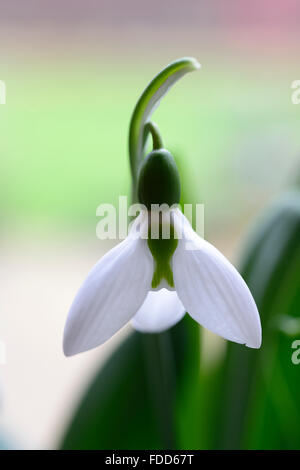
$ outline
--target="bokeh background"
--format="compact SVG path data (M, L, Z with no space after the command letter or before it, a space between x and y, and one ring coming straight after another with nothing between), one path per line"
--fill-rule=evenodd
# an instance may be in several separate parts
M300 107L291 103L291 83L299 78L300 4L296 0L260 1L163 1L54 0L50 2L44 0L0 1L0 79L7 83L7 104L0 106L0 203L1 215L0 248L1 252L0 339L6 343L7 363L0 366L1 388L0 430L9 446L27 448L56 448L75 408L94 371L131 330L127 327L104 346L76 357L66 359L62 352L61 341L66 314L75 293L91 266L112 245L96 239L96 207L103 202L116 203L119 195L131 194L127 149L128 125L135 101L149 81L160 69L173 60L186 55L196 57L202 65L201 71L188 76L172 89L155 114L167 147L175 154L182 172L182 181L195 201L205 204L205 235L235 263L245 234L262 208L296 178L300 160ZM206 361L215 361L223 352L226 343L209 334L203 344Z

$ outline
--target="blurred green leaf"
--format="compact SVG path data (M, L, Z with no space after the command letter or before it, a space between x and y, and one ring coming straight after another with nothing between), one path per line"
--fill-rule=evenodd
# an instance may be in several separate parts
M261 316L263 331L263 342L260 350L253 350L229 343L222 373L223 387L219 397L218 431L214 445L219 448L250 448L261 449L300 448L300 404L299 400L300 392L299 368L291 362L293 336L289 336L282 326L285 317L285 326L292 318L299 319L300 311L300 193L295 191L287 194L277 201L265 216L265 220L261 221L253 235L243 262L241 272L254 296Z
M193 448L197 442L197 407L198 401L196 395L198 380L199 354L199 332L197 324L187 315L180 323L167 332L159 334L148 334L132 333L112 355L105 365L101 367L82 399L63 441L62 448L67 449L160 449L181 447L182 439L188 440Z

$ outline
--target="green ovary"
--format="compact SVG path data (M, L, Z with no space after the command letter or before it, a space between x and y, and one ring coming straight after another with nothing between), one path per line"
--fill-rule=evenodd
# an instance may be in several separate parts
M149 229L148 244L149 248L154 259L155 266L154 267L154 272L151 285L153 289L154 288L158 287L161 281L165 279L170 287L174 287L174 282L172 269L170 263L172 256L176 249L178 244L178 240L173 237L175 232L172 224L170 227L170 238L162 238L162 229L160 225L159 232L159 238L155 239L151 238L151 229Z

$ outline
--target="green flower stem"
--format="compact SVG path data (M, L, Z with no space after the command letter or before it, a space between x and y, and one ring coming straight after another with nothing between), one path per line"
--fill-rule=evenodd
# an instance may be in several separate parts
M138 169L143 157L144 131L144 126L150 119L152 114L157 107L160 101L176 81L182 77L187 73L199 69L200 65L195 58L182 58L171 63L158 74L154 78L145 89L138 101L133 112L130 124L129 137L129 151L131 172L133 188L133 199L135 203L137 198L136 193L137 179Z
M157 416L157 422L164 445L164 449L176 449L175 415L174 411L176 383L176 373L173 347L169 331L161 333L144 335L145 358L147 367L147 372L149 384L149 394L153 402L153 409Z
M144 131L144 144L145 146L149 133L151 133L153 144L153 150L158 150L163 148L163 143L161 135L158 126L153 122L150 121L145 124Z
M193 58L182 58L170 64L157 75L153 79L146 88L139 99L134 109L130 124L129 137L129 152L132 181L132 201L137 202L137 185L139 168L144 156L144 148L149 132L152 136L154 149L163 147L161 136L156 125L150 122L151 115L158 106L160 101L176 81L189 72L199 69L201 65ZM176 449L175 436L174 414L175 378L175 365L174 354L169 332L158 334L144 335L145 354L149 379L149 395L154 398L157 420L162 431L166 449Z

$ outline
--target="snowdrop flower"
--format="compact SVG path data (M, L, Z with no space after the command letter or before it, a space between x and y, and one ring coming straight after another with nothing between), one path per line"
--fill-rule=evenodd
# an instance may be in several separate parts
M177 172L172 156L165 150L155 150L145 160L140 175L140 199L145 208L134 222L127 238L104 256L91 271L79 291L71 307L65 328L64 343L64 351L66 355L72 355L95 347L106 341L130 320L135 328L143 332L160 332L176 324L187 312L201 325L227 339L254 348L259 348L261 343L261 328L259 315L254 301L246 284L236 269L217 249L196 234L187 219L174 204L179 202L179 187L171 187L170 181ZM151 238L152 221L151 212L147 207L154 206L166 199L165 188L169 187L168 198L173 206L167 211L159 213L153 223L158 225L156 238ZM156 186L150 184L153 179L154 166L159 168L162 191ZM169 227L170 237L164 239L163 234Z
M178 207L180 196L180 178L174 158L163 146L158 129L148 118L166 90L185 72L200 67L194 59L183 59L172 64L153 80L142 96L135 110L131 125L131 137L132 175L135 197L141 204L141 212L133 222L127 238L102 257L90 272L76 296L69 312L65 327L63 346L65 355L70 356L93 348L105 342L131 320L134 328L142 332L160 332L171 327L183 318L186 312L199 324L226 339L258 349L261 344L261 327L259 315L253 298L246 284L234 266L214 247L196 233ZM152 134L153 150L145 159L141 158L147 134Z

